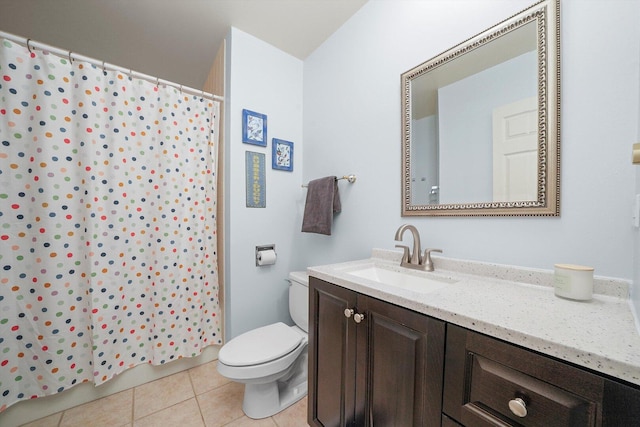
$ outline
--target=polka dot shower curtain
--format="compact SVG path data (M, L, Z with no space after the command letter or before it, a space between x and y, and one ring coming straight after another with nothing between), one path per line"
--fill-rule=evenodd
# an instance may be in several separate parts
M0 318L0 411L20 400L56 393L82 382L103 383L123 371L140 363L162 364L183 357L197 356L207 345L221 344L221 310L219 305L216 248L216 191L215 184L218 102L183 94L180 90L98 67L0 39Z

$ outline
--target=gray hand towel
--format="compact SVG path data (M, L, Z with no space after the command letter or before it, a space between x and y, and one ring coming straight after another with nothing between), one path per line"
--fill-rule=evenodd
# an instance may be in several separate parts
M337 180L335 176L329 176L310 181L308 185L302 228L302 232L306 232L331 235L331 230L333 214L341 212L341 204L338 189Z

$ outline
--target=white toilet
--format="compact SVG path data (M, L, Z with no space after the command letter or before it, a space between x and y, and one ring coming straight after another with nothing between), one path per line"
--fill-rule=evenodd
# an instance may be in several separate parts
M248 417L256 419L269 417L281 411L307 395L308 313L308 274L304 272L292 272L289 276L289 308L290 314L296 325L288 326L281 322L258 328L237 336L225 344L219 351L217 368L220 374L234 381L245 384L243 411Z

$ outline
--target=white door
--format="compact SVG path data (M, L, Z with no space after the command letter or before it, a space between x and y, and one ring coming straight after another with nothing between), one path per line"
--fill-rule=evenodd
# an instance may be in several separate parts
M537 200L538 178L538 145L537 130L538 120L537 97L528 98L494 109L493 116L493 201L530 201Z

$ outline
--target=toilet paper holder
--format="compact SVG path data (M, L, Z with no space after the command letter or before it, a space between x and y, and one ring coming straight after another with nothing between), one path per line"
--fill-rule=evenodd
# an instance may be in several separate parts
M266 245L259 245L255 247L255 265L258 266L263 266L268 265L275 264L275 260L274 259L273 263L267 264L261 264L260 262L261 256L261 252L268 251L273 251L275 254L275 244L270 244Z

